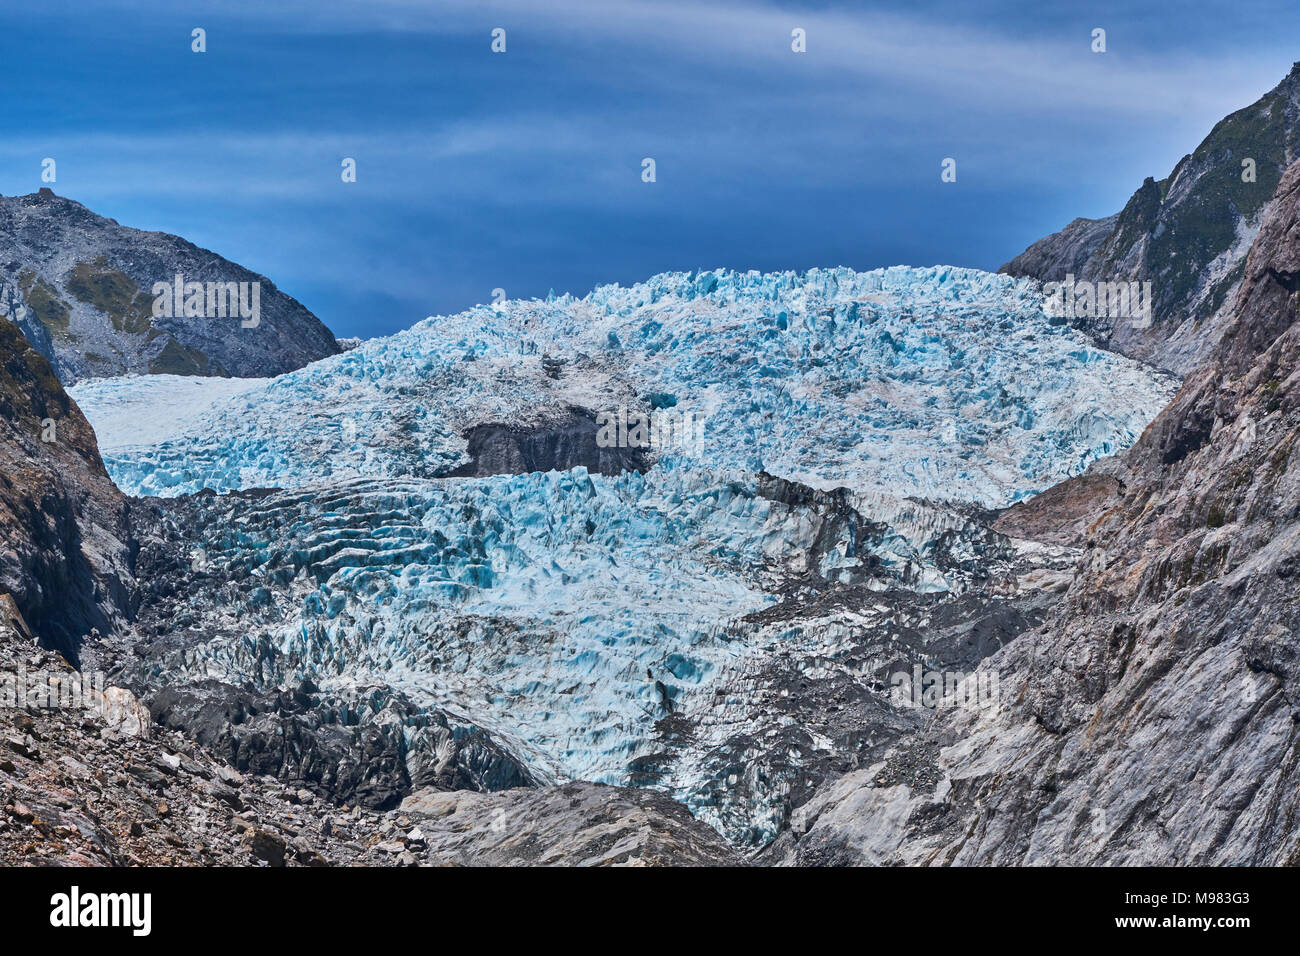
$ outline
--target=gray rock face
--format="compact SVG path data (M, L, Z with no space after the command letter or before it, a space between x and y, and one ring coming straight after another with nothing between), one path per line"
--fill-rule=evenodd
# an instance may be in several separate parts
M269 376L289 371L341 351L332 334L313 314L267 279L173 235L131 229L93 213L80 204L42 189L38 194L0 199L0 306L52 364L65 385L87 377L159 373L248 377ZM155 283L173 284L179 274L185 283L205 283L202 315L154 316ZM216 296L209 305L206 290L209 283L258 283L256 325ZM246 305L252 310L252 285L247 285Z
M0 592L11 593L19 610L43 641L75 662L79 643L94 627L106 632L131 615L134 585L130 539L127 527L128 504L105 472L90 425L55 376L49 363L34 349L14 323L0 317Z
M791 830L770 852L773 859L793 863L1293 865L1300 861L1300 776L1295 757L1300 738L1300 518L1300 163L1290 167L1262 220L1225 333L1204 365L1134 447L1111 466L1124 485L1117 499L1108 493L1087 532L1088 548L1065 599L1042 626L1015 641L982 666L998 672L1006 692L996 710L945 713L872 766L836 780L798 810Z
M1119 213L1102 219L1076 218L1060 231L1035 242L998 271L1018 276L1026 276L1048 280L1061 280L1069 273L1082 277L1095 253L1115 229Z
M1118 477L1103 473L1107 469L1099 467L1085 474L1067 480L1005 510L992 525L995 531L1017 538L1047 543L1063 547L1082 547L1088 539L1090 527L1098 517L1117 504L1124 489Z
M49 361L54 354L54 348L49 331L38 319L34 311L30 309L17 285L0 276L0 318L5 318L17 325L29 343L37 352Z
M693 819L685 807L661 793L578 782L537 790L514 790L498 793L420 791L405 800L400 810L418 824L421 845L430 862L459 865L516 866L574 866L737 865L743 861L710 827Z
M1060 232L1040 240L1001 268L1002 272L1057 282L1069 275L1086 282L1151 281L1154 300L1151 327L1142 329L1126 318L1102 317L1076 320L1109 348L1185 375L1207 357L1231 317L1231 306L1242 279L1246 255L1259 229L1261 214L1287 167L1300 153L1300 67L1299 63L1278 86L1255 103L1221 120L1192 154L1184 157L1164 181L1146 180L1119 214L1100 220L1076 219ZM1243 181L1246 160L1253 162L1254 181Z

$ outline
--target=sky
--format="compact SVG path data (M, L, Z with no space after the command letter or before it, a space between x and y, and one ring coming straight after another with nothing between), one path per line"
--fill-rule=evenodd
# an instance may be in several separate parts
M312 310L339 336L379 336L492 299L496 288L517 299L630 283L667 270L958 265L992 270L1075 217L1117 212L1146 175L1162 179L1222 118L1273 88L1300 57L1295 0L1167 3L931 2L830 3L732 0L220 0L216 2L101 0L0 1L0 63L4 64L0 194L25 194L41 188L42 159L56 159L54 190L126 225L174 233L265 275ZM193 29L206 31L206 53L192 51ZM956 161L956 182L940 180L946 158ZM343 159L356 162L356 182L343 182ZM1091 50L1096 28L1105 29L1106 52ZM805 31L806 53L792 50L794 29ZM655 160L655 182L643 182L644 159ZM497 28L505 30L505 52L491 50Z

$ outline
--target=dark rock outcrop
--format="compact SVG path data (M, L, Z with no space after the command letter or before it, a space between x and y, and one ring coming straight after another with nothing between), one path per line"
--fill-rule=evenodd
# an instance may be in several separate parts
M151 696L150 711L162 727L179 730L230 762L239 771L274 777L336 803L353 803L375 809L390 809L413 790L426 786L487 791L536 786L531 774L481 730L457 735L443 714L417 708L400 695L387 690L347 697L325 694L305 681L292 691L261 690L208 680L166 685Z
M127 228L43 188L38 194L0 199L0 313L17 322L66 385L87 377L158 373L247 377L268 376L288 371L341 351L332 334L312 313L266 278L173 235ZM153 315L155 283L174 283L177 274L187 283L260 283L257 326L247 328L238 313L221 317ZM25 301L7 308L5 288L15 289Z
M597 440L599 429L595 415L586 409L570 408L560 420L531 428L523 428L500 424L484 424L472 427L465 435L471 461L448 473L448 477L483 477L501 474L522 474L555 470L562 471L581 466L593 474L616 475L624 471L645 471L648 466L647 449L627 447L601 447Z
M763 471L758 474L757 492L761 497L780 503L791 509L808 509L817 525L817 530L804 562L805 574L823 583L819 567L829 552L840 547L845 547L845 557L858 559L856 568L836 568L836 579L843 582L859 583L876 577L887 578L886 569L873 552L890 532L887 524L870 520L854 509L848 489L841 488L830 491L821 491L795 481L775 476Z
M90 425L60 384L47 360L32 347L15 324L0 318L0 490L0 591L10 593L23 616L45 643L76 662L80 640L94 629L106 632L131 613L133 598L133 551L127 524L127 503L106 474Z

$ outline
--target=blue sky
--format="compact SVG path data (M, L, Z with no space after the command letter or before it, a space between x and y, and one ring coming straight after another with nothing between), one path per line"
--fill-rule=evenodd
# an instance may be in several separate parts
M751 0L442 0L146 2L49 0L0 10L0 60L5 66L5 131L0 140L0 192L11 195L39 189L42 158L58 161L55 190L127 225L176 233L271 277L342 335L380 335L490 299L496 287L523 298L636 280L668 269L959 264L992 269L1076 216L1116 212L1145 175L1164 176L1223 116L1273 88L1299 56L1295 0L1147 4L1010 2L762 3ZM357 159L357 183L340 181L341 158ZM190 52L192 28L207 30L207 53ZM957 183L939 181L944 157L957 159ZM1107 53L1089 50L1094 27L1107 30ZM657 183L641 182L642 158L656 159ZM491 30L506 29L506 53L491 53ZM792 53L790 33L806 30L807 53Z

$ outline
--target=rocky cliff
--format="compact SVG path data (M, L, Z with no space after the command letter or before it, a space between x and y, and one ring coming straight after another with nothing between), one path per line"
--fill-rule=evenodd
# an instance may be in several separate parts
M1057 282L1069 275L1088 282L1151 281L1154 300L1149 329L1124 317L1106 316L1077 320L1108 347L1185 375L1208 355L1232 315L1231 307L1243 277L1246 254L1259 229L1261 213L1288 165L1300 154L1300 62L1277 87L1251 105L1224 118L1192 153L1184 157L1165 180L1146 179L1119 214L1098 220L1076 219L1060 232L1039 240L999 271Z
M1300 165L1289 168L1260 223L1224 333L1206 360L1128 454L1093 469L1118 484L1053 496L1043 515L1007 515L1019 528L1080 529L1088 548L1069 591L1047 623L1016 640L982 666L1001 674L1002 702L994 710L945 712L883 760L826 786L795 814L793 830L772 850L773 858L800 863L1293 865L1300 861L1300 652L1300 371ZM1066 522L1060 512L1071 499L1085 504L1089 513Z
M270 280L176 236L128 228L44 189L33 195L0 198L0 313L18 324L66 385L87 377L159 373L248 377L269 376L295 369L341 351L329 330L300 303L277 289ZM177 275L183 277L180 301L172 294L166 309L155 310L155 283L175 284ZM238 311L238 285L244 284L247 317ZM183 286L188 283L203 284L198 298ZM236 296L227 297L233 283Z
M133 553L126 525L127 503L107 475L97 449L93 430L56 378L51 367L13 323L0 318L0 475L0 592L11 593L19 610L42 639L74 662L80 639L96 627L104 632L131 609Z

